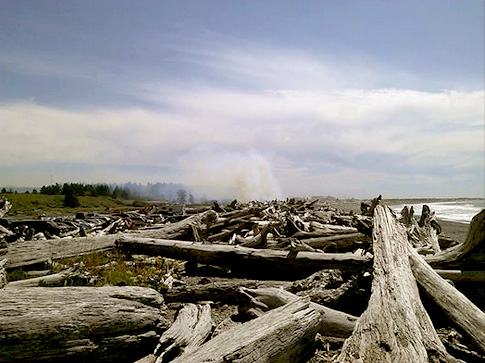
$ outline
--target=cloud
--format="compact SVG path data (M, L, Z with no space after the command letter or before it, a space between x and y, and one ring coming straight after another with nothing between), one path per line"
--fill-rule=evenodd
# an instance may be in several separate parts
M387 68L377 69L376 62L365 68L353 60L341 61L299 51L243 44L231 46L224 45L189 47L185 44L173 49L188 63L196 64L202 69L195 78L174 79L154 76L154 80L129 83L123 88L154 107L116 107L78 110L47 106L31 102L18 102L0 105L0 142L1 168L21 168L32 164L81 165L87 174L90 164L97 170L124 170L111 176L130 175L126 166L144 165L145 171L132 167L133 179L156 178L148 169L160 170L160 178L185 178L205 189L211 184L232 195L239 195L235 190L229 191L227 185L241 183L242 195L258 197L279 195L277 178L284 194L301 194L364 195L374 191L396 195L439 194L483 195L484 107L485 92L481 90L427 90L403 87L414 79L421 87L424 83L411 74ZM262 194L251 194L248 184L258 184ZM232 171L227 175L211 179L210 171L222 176L224 168ZM187 165L193 170L191 176L187 172Z

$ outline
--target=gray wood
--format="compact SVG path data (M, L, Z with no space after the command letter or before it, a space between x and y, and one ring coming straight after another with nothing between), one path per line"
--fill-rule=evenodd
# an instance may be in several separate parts
M477 307L463 294L437 274L424 260L421 256L411 249L410 254L410 259L413 273L416 279L426 292L444 311L447 315L475 344L482 352L485 352L485 314Z
M360 269L370 263L370 258L357 254L332 254L312 252L301 252L295 253L283 251L247 248L242 246L201 244L170 240L123 237L118 240L117 244L121 249L135 253L160 256L229 268L233 273L246 277L285 279L296 279L305 277L316 271L327 268L336 268L352 270Z
M209 304L204 305L186 304L178 313L176 319L170 328L163 333L155 350L154 354L158 356L155 363L162 363L169 362L178 356L189 353L197 348L206 341L212 331L213 325L211 317L211 309Z
M64 362L69 361L124 362L133 361L153 351L158 339L157 326L162 316L161 309L164 305L163 297L154 290L140 287L54 287L8 288L0 290L0 329L2 340L0 347L0 362L20 361L25 362Z
M351 337L347 339L338 358L338 362L355 362L357 358L361 362L405 362L426 363L430 361L437 362L459 362L447 353L437 334L429 317L421 302L416 281L412 273L408 256L410 247L407 238L406 228L396 220L389 207L376 206L374 213L373 230L374 268L373 276L372 291L367 310L359 317Z
M305 362L310 358L313 352L312 345L319 326L319 313L309 306L308 300L298 299L257 318L239 326L228 329L190 353L182 355L173 361L173 363L199 363L203 362L220 363L230 362L235 363L257 363L270 362L274 363Z

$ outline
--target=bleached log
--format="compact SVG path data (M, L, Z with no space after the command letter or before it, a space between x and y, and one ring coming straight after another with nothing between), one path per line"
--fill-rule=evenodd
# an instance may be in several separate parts
M251 238L236 238L236 240L240 245L244 247L255 248L259 248L264 247L267 241L267 236L272 227L272 224L265 224L259 234L256 235Z
M190 216L178 222L173 223L156 230L150 230L137 233L139 235L145 238L177 239L188 240L197 240L197 238L205 238L205 234L207 230L217 219L217 213L212 210L209 210L202 213Z
M434 268L459 268L464 265L468 269L472 268L470 259L473 257L474 261L472 261L483 265L485 242L485 210L483 210L475 216L474 216L470 224L469 231L465 242L459 244L432 256L427 256L424 260ZM475 259L475 254L477 255Z
M155 363L163 363L172 361L176 357L190 352L194 350L206 341L212 331L213 325L211 317L211 309L209 304L204 305L186 304L178 313L176 319L170 328L163 333L155 350L154 355L158 356Z
M304 242L313 248L322 249L324 252L329 250L341 252L356 249L361 245L363 240L367 237L361 233L348 233L346 234L338 235L305 239Z
M225 331L193 351L176 358L172 363L198 363L202 362L221 363L229 362L236 363L261 363L266 362L281 363L294 362L292 363L305 362L311 357L313 352L312 345L319 326L319 313L309 306L308 300L299 299L271 311L258 318Z
M78 361L106 362L110 361L124 362L136 360L151 352L158 341L157 325L162 317L160 308L164 305L162 296L153 289L137 287L45 287L0 289L0 333L2 340L0 347L0 362L61 362Z
M49 286L62 286L62 283L68 279L73 277L77 275L74 268L70 268L61 272L49 275L33 278L21 280L13 281L7 284L7 288L29 287L44 286L44 287Z
M241 288L241 292L246 298L244 302L241 306L242 310L252 316L261 316L268 311L279 307L302 298L280 288L268 287L270 288L261 288L255 289ZM345 313L337 310L331 309L325 306L311 302L309 306L320 313L320 318L319 333L323 335L337 337L345 338L351 335L356 323L357 317Z
M362 362L405 362L426 363L430 361L437 362L460 362L446 352L420 299L416 281L412 273L409 258L409 248L405 227L399 224L388 207L376 206L374 213L373 233L374 266L372 292L367 309L358 319L351 337L347 339L338 358L338 362L354 362L358 359Z
M336 268L353 270L361 268L369 264L370 258L357 254L331 254L311 252L299 252L294 254L283 251L260 249L255 249L238 246L201 244L169 240L122 237L116 243L121 249L135 253L151 255L158 255L171 258L224 267L228 268L235 274L246 277L285 279L293 280L305 277L316 271L326 268Z
M28 269L38 265L42 265L52 260L102 252L105 252L114 248L116 239L118 239L120 235L105 235L107 236L85 237L46 240L31 242L33 241L14 242L9 244L8 253L5 255L10 261L6 269L12 269L22 267Z
M447 282L441 277L426 263L422 257L410 248L410 258L412 270L415 277L418 282L437 305L441 307L446 314L475 344L481 351L485 353L485 314L477 307L463 294Z

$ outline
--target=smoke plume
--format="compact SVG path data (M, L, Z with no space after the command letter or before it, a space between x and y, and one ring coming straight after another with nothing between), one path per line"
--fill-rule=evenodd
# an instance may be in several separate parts
M240 201L281 199L280 188L272 170L269 160L263 155L254 151L240 152L217 150L205 148L194 151L184 157L180 160L184 176L184 183L189 185L196 193L204 195L208 198L219 199L236 199Z

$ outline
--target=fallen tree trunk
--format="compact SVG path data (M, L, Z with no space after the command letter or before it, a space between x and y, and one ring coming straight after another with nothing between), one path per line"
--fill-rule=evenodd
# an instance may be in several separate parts
M155 363L163 363L172 361L176 357L190 352L194 350L207 340L212 331L213 325L211 317L211 309L209 304L204 305L186 304L178 313L176 319L170 328L163 333L155 350L154 355L158 356Z
M476 267L483 267L485 264L485 257L484 253L485 243L485 210L483 210L472 219L467 237L465 242L449 248L432 256L427 256L424 260L434 268L458 268L462 267L468 269L480 269Z
M162 296L154 290L140 287L107 287L60 287L10 288L0 290L0 329L2 340L0 347L0 362L64 362L68 361L131 362L153 351L159 336L155 331L161 317L161 308L164 304Z
M485 353L485 314L477 307L464 295L438 275L414 250L410 249L410 258L413 274L418 282L437 305L441 307L449 318L468 336L481 351Z
M267 281L240 279L225 279L208 283L175 287L169 290L164 296L166 302L188 302L211 301L228 304L236 304L239 302L240 288L243 287L249 288L276 287L289 287L292 282L282 281Z
M116 239L121 235L106 235L102 236L56 239L37 241L26 241L9 243L8 253L4 256L10 260L7 269L9 270L21 267L27 269L32 269L42 264L42 266L52 260L108 251L114 248Z
M340 362L354 362L357 358L362 362L437 362L460 362L446 352L420 299L416 281L412 273L408 256L409 247L406 231L403 225L399 224L388 207L376 206L374 213L373 232L374 268L372 288L372 292L367 309L357 321L356 326L350 338L346 340L338 360Z
M21 280L13 281L7 284L7 288L30 287L45 286L43 287L52 286L62 286L63 282L71 278L75 277L79 275L74 268L70 268L61 272L49 275L32 278Z
M198 363L202 362L223 363L227 362L238 363L255 363L272 362L276 363L299 362L305 362L311 357L313 341L319 327L319 314L314 309L310 308L308 300L298 299L258 318L223 332L194 351L176 358L172 363Z
M241 293L246 297L241 307L242 311L250 316L257 317L261 316L268 311L302 298L280 288L269 287L271 288L261 288L255 289L241 288ZM310 307L320 313L320 323L318 332L323 335L328 336L344 338L350 336L355 326L357 317L345 313L340 311L334 310L322 305L310 302Z
M325 237L321 237L305 239L304 242L308 245L314 248L321 249L325 251L331 250L338 251L347 251L359 248L362 243L358 243L362 241L367 237L361 233L346 233L348 234L337 235Z
M199 244L180 241L123 237L116 242L118 247L125 251L150 255L158 255L171 258L224 267L228 268L236 275L248 277L283 279L293 280L304 277L325 268L334 268L354 270L360 269L369 264L370 258L355 254L330 254L311 252L306 252L290 253L283 251L247 248L239 246Z
M208 211L188 217L178 222L173 223L156 230L145 231L137 233L139 235L145 238L176 239L189 240L194 240L199 241L206 237L205 234L207 230L217 219L217 214L212 210L208 210Z

